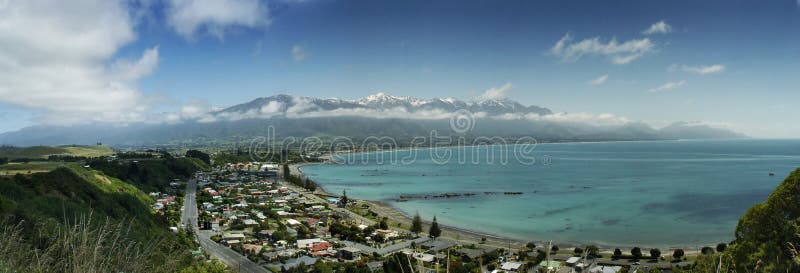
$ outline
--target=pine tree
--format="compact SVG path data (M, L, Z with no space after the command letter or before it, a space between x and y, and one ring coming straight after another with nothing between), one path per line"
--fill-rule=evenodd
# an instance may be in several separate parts
M345 207L346 206L348 202L348 198L346 194L346 190L343 190L343 193L341 198L340 199L340 205L341 207Z
M288 178L290 175L290 169L288 165L289 164L284 164L283 167L283 174L284 178Z
M412 232L418 235L421 231L422 233L422 221L420 215L417 213L416 213L412 221L411 233Z
M434 215L432 223L429 230L429 236L435 239L441 236L441 232L442 232L437 222L437 220L435 216Z

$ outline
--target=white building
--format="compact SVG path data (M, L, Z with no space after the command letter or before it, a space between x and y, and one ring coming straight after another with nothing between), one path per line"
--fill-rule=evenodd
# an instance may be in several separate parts
M314 245L325 241L318 238L314 238L312 239L303 239L297 240L296 245L297 243L297 248L301 249L306 248L308 248Z

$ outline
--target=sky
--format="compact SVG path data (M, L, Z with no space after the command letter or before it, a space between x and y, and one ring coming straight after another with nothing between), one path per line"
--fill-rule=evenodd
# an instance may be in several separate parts
M135 123L156 121L170 113L189 117L216 107L225 107L276 94L355 99L379 92L424 98L453 97L469 100L508 98L526 105L539 105L557 112L611 115L625 120L640 121L659 127L678 121L698 122L729 128L754 137L799 138L800 126L794 119L800 112L793 102L800 101L800 0L724 1L478 1L192 0L0 0L0 133L40 124L70 125L91 122Z

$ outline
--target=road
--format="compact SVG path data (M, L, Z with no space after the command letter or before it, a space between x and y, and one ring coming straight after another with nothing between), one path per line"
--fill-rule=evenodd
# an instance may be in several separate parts
M212 241L209 237L214 233L199 230L197 222L198 213L196 201L196 180L191 179L187 184L182 213L181 222L185 227L189 227L194 230L201 247L207 251L210 255L219 260L238 272L257 273L266 273L270 271L252 261L235 251L229 248Z

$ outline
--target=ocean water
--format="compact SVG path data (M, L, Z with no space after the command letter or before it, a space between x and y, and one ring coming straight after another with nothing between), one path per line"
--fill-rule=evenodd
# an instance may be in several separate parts
M663 141L539 144L527 156L532 156L537 162L520 162L513 154L518 145L459 148L446 148L353 154L337 158L342 164L302 166L302 171L329 192L340 193L346 189L348 196L364 199L384 201L410 215L418 212L425 220L436 216L440 223L458 228L525 240L583 243L592 243L609 246L628 246L691 247L731 241L739 217L752 205L763 201L788 174L800 165L800 140L754 140L683 141ZM402 202L397 201L401 195L426 195L444 193L471 193L475 195L446 198L417 198ZM432 152L452 155L447 163ZM501 192L523 192L517 195L508 195ZM501 161L504 152L508 153L506 162Z

